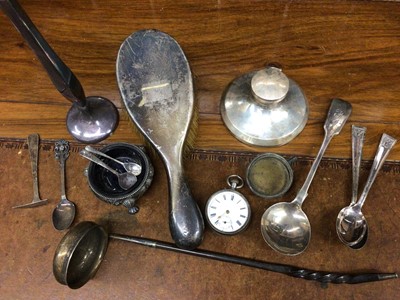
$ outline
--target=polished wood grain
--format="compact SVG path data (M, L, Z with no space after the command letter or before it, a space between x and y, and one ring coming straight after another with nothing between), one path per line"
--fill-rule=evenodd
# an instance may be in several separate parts
M36 1L20 2L49 43L79 78L87 94L107 96L123 111L115 76L115 62L120 44L132 32L145 28L156 28L172 35L182 46L191 64L194 75L199 112L199 134L194 143L195 148L253 151L315 155L323 136L322 126L331 98L340 97L352 103L353 111L349 123L368 126L365 159L372 159L380 135L384 132L400 137L399 117L400 113L400 87L397 83L400 73L400 25L399 4L394 2L343 1L311 1L303 2L281 1L136 1L128 4L124 1ZM222 93L230 81L246 72L261 68L268 62L279 62L287 74L300 84L308 98L310 107L309 122L301 135L289 144L278 148L253 147L240 143L225 129L219 113L219 104ZM29 133L37 132L44 138L71 138L66 131L64 121L70 104L55 90L40 64L19 34L4 15L0 15L0 137L26 137ZM335 140L326 155L334 157L350 157L349 127ZM130 130L129 119L123 118L117 131L109 140L118 141L140 142L138 135ZM388 159L400 160L400 151L397 146Z

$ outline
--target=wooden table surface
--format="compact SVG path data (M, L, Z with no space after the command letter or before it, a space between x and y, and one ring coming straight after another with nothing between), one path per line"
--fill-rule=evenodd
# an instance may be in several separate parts
M367 133L363 159L372 160L382 132L400 138L400 84L400 3L393 1L213 1L174 0L146 1L98 0L67 1L20 0L21 4L48 42L81 81L87 95L99 95L109 98L117 106L122 117L117 130L108 140L141 143L141 139L131 128L119 95L115 73L115 63L119 47L126 37L137 30L154 28L168 33L180 43L191 65L196 88L195 92L199 114L198 134L194 144L196 149L266 152L315 156L323 138L323 124L331 99L337 97L348 100L354 108L348 123L367 126ZM300 135L288 144L280 147L267 148L245 145L234 138L223 124L219 108L222 92L234 78L252 70L259 69L271 62L280 63L285 73L300 85L308 98L310 113L306 127ZM66 130L65 117L70 105L55 89L37 58L4 14L0 13L0 137L25 138L36 131L43 139L72 139ZM350 125L346 125L342 133L333 139L325 155L332 158L351 158ZM400 160L400 145L394 148L388 159L394 161Z
M372 159L381 134L385 132L399 137L400 87L397 83L400 73L400 6L397 2L361 1L179 1L137 1L130 3L123 1L43 1L33 0L20 2L35 24L53 48L78 77L88 95L100 95L111 99L122 112L123 108L116 83L115 64L119 46L128 35L140 29L154 28L167 32L179 42L188 57L195 78L196 96L200 114L198 132L194 147L205 149L222 149L265 152L265 148L244 145L236 140L224 126L219 111L219 105L223 89L236 77L272 62L280 63L287 75L299 83L308 98L310 109L309 120L303 132L288 145L266 151L315 155L321 142L323 133L322 126L331 98L338 97L350 101L354 108L349 123L368 126L365 153L365 159ZM64 122L70 103L61 96L53 86L43 68L30 49L5 16L0 13L0 137L26 137L29 133L37 132L44 138L69 138ZM346 126L344 132L333 141L326 154L331 157L350 157L350 126ZM136 142L140 141L126 120L121 120L117 131L109 140ZM400 159L400 147L396 147L388 159Z

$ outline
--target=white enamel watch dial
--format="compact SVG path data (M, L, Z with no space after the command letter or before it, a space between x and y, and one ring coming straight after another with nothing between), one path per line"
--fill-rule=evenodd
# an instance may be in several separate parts
M250 220L251 212L250 206L246 198L240 193L234 190L243 187L243 181L241 177L236 175L232 175L228 177L227 182L231 188L222 190L215 193L208 199L206 206L206 218L211 228L220 233L230 235L238 233L246 228Z

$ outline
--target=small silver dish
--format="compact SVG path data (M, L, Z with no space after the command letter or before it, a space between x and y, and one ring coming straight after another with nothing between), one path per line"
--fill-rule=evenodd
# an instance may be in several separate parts
M109 171L98 165L90 161L87 171L88 184L96 196L101 200L117 206L121 205L125 206L130 214L134 214L138 212L139 208L136 204L137 200L145 193L152 183L154 173L154 169L148 157L143 148L127 143L115 143L106 146L98 151L100 151L122 162L134 162L142 166L142 172L137 177L137 181L132 187L127 190L122 189L118 183L117 177ZM106 158L98 156L98 157L111 167L121 173L127 171L119 164Z
M246 181L252 192L258 196L268 199L282 197L289 189L293 182L293 171L289 162L280 155L272 153L266 153L258 156L252 160L247 169L246 176Z

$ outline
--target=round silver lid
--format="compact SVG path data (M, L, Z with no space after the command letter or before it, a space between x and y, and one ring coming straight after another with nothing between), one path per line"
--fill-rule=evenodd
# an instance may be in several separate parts
M280 69L273 67L269 67L265 69L249 73L235 79L228 87L223 96L221 103L221 113L224 123L237 139L248 144L262 146L278 146L288 143L302 131L308 119L308 104L305 96L299 86L292 80L287 77Z

